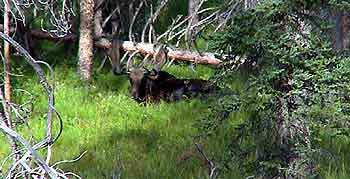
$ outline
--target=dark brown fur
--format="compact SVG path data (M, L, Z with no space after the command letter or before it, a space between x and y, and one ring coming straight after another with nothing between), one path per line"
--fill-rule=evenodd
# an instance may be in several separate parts
M140 102L160 102L161 100L168 101L168 102L181 100L185 97L190 97L197 94L210 92L210 82L205 80L195 79L178 79L174 76L164 71L157 72L156 70L148 71L144 69L132 69L129 76L131 87L131 94L134 99Z

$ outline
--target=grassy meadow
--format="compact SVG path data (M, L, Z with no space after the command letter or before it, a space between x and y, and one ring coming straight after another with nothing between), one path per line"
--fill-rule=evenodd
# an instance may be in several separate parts
M121 174L121 178L149 179L170 179L177 178L190 179L207 178L207 167L194 148L194 137L199 133L194 126L198 120L210 112L208 108L209 104L205 100L195 99L182 101L174 103L163 103L155 105L141 105L132 100L129 95L129 82L127 76L114 76L107 70L95 74L92 84L88 87L80 82L74 69L65 65L55 66L56 107L63 117L64 129L62 135L54 146L52 162L75 158L85 151L88 151L80 160L74 163L59 165L63 170L75 172L84 178L111 178L117 174ZM34 104L34 111L31 115L27 125L22 125L17 128L27 139L31 137L38 139L44 136L45 116L47 101L35 75L30 71L23 70L24 77L19 78L14 80L14 88L25 89L33 94ZM349 139L324 143L325 147L340 155L338 158L320 159L322 171L325 178L349 178ZM207 156L220 159L230 140L230 134L234 126L246 118L249 114L239 113L231 115L229 120L215 136L197 141L202 144ZM199 66L195 72L185 66L173 66L166 70L179 77L188 78L200 78L207 79L215 72L211 69ZM234 162L232 168L221 173L220 178L240 179L244 178ZM0 156L1 162L9 153L9 147L4 136L0 134ZM28 98L24 93L15 90L14 94L16 101L21 102ZM238 80L232 83L237 90L241 84ZM57 126L57 119L54 125Z
M129 95L129 82L127 76L115 76L108 72L96 73L90 87L82 84L79 80L74 69L64 66L55 66L56 108L62 115L64 126L62 135L54 146L52 162L67 159L72 159L87 151L83 158L76 163L60 165L63 170L75 172L85 178L111 178L117 173L121 173L121 178L205 178L207 174L207 167L194 148L194 137L198 133L193 125L208 113L208 105L205 101L197 99L187 100L174 103L168 103L141 105L132 100ZM14 88L25 89L33 94L34 102L34 110L27 125L22 125L17 128L29 139L30 134L34 139L39 139L44 136L45 116L47 101L45 96L36 76L29 72L24 72L25 77L15 80ZM204 67L198 67L195 72L186 67L171 67L168 71L184 78L200 78L207 79L214 71ZM225 133L214 138L197 142L201 143L209 156L220 155L220 153L215 154L214 152L222 151L229 138ZM0 159L4 159L9 153L9 148L4 136L0 136ZM22 92L14 90L15 100L22 101L29 98ZM237 172L226 173L227 178L241 178ZM240 116L236 114L237 122ZM54 124L57 126L57 119Z

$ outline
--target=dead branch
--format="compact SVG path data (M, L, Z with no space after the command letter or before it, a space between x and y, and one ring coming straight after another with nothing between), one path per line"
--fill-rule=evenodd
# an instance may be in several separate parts
M71 0L62 0L64 1L54 0L47 1L27 0L23 1L19 0L10 0L11 11L11 15L17 24L18 19L21 23L26 24L26 11L31 8L35 9L34 10L34 17L39 11L47 16L44 23L43 19L41 22L41 26L42 30L51 34L55 36L62 37L69 33L72 26L70 23L71 17L76 15L75 14L72 8L73 7Z
M50 33L40 30L29 30L30 35L34 37L34 38L47 40L56 41L64 41L75 42L77 38L77 35L71 33L66 35L67 36L62 37L58 37ZM11 27L10 29L10 33L14 33L16 32L16 28L15 27ZM4 27L1 23L0 25L0 31L3 31L4 29Z
M53 75L53 72L50 66L46 62L34 60L25 49L10 37L0 31L0 38L6 41L14 47L34 69L39 78L39 80L46 92L48 97L48 106L46 130L46 135L44 139L34 145L32 145L19 134L8 126L5 121L9 111L0 111L0 131L2 132L12 140L19 144L19 149L9 156L19 155L19 159L12 163L6 175L8 179L15 177L15 178L28 176L35 178L43 178L47 176L51 178L61 178L68 179L68 176L75 176L79 178L79 176L71 172L64 172L57 168L57 164L69 162L70 163L75 162L80 159L83 155L79 156L77 159L71 160L65 160L50 166L51 150L51 146L59 137L62 131L62 120L59 113L54 109L54 85L50 85L45 76L44 73L39 64L45 64ZM20 105L9 104L3 101L4 97L1 88L0 91L0 99L2 102L3 109L13 109L11 112L15 113L14 117L22 118L18 108ZM53 113L56 113L60 124L60 130L58 135L52 140L52 121ZM47 146L46 161L43 158L37 151ZM4 166L3 162L0 169Z
M197 150L202 156L206 161L208 165L208 169L209 179L213 179L217 178L219 173L218 172L218 168L214 163L212 160L210 160L204 152L201 146L197 143L195 143L195 146Z
M1 121L0 125L0 129L7 135L19 142L28 150L27 154L22 157L18 162L25 160L30 156L28 155L32 155L32 157L45 172L52 178L58 178L58 172L53 169L47 165L37 152L37 151L33 149L29 143L22 137L17 133L10 128L5 125L4 122L1 122L5 119L1 116L0 117L0 121Z
M49 85L48 81L47 81L43 71L40 66L39 64L44 62L37 61L32 58L26 50L22 47L15 41L4 33L0 32L0 38L4 40L13 46L24 58L33 68L38 76L41 84L45 90L47 94L48 98L48 108L47 117L46 132L46 136L42 143L45 144L40 146L47 146L48 148L46 163L49 163L50 158L51 154L51 146L57 139L60 134L54 139L54 142L52 139L52 122L53 112L55 112L58 114L54 107L54 90L53 86ZM28 145L22 143L24 141L18 141L28 148L26 145ZM3 130L7 130L8 133L8 129L4 128L3 129ZM19 139L15 139L17 140L21 140L20 137ZM62 122L60 119L60 123ZM11 136L13 135L7 134ZM6 108L6 106L3 107ZM61 128L62 130L62 125Z
M48 112L47 119L48 123L50 123L52 119L52 115L54 110L53 108L54 104L54 96L52 87L49 84L45 77L45 75L42 69L35 59L33 59L28 52L15 41L12 38L1 32L0 33L0 38L1 38L11 44L24 58L33 68L38 76L40 82L44 88L48 96Z
M155 21L159 15L161 11L165 6L168 2L168 0L164 0L162 1L161 1L159 6L157 8L154 14L152 14L146 23L142 32L142 34L141 41L144 42L145 38L145 34L147 30L148 26L150 26L150 32L151 30L152 29L150 25L153 25ZM153 43L151 42L149 41L149 43Z
M136 10L135 14L134 14L131 22L129 28L129 39L130 41L134 41L132 36L133 26L138 15L140 11L144 4L144 0L143 2L142 0L139 6Z

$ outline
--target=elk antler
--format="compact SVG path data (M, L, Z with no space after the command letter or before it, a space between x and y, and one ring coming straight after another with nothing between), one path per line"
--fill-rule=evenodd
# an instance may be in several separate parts
M129 57L127 63L127 71L130 71L131 68L140 68L144 66L144 61L143 61L136 67L133 65L135 64L134 61L134 56L138 54L140 51L136 50L138 51L134 51Z

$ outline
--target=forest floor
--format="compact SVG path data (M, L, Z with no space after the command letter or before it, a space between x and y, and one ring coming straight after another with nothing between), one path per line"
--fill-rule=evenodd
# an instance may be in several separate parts
M224 125L226 129L211 137L194 142L194 137L199 134L195 126L198 120L206 116L209 104L199 99L186 100L174 103L163 103L155 105L140 105L131 99L129 93L129 82L127 76L115 76L108 72L94 74L94 79L91 86L87 87L80 82L73 68L60 66L55 68L56 82L56 108L62 115L64 126L62 135L53 148L54 152L52 162L75 158L85 151L88 151L80 160L74 163L61 165L62 170L75 172L85 178L110 178L120 172L121 178L158 179L172 178L190 179L207 178L208 173L207 166L194 147L195 142L201 143L208 156L215 158L221 158L230 140L230 129L246 118L249 114L232 114L229 121L230 125ZM45 116L47 101L42 89L38 82L36 77L31 76L15 80L14 88L22 88L34 94L34 112L31 116L28 126L23 125L18 127L21 133L27 136L31 133L34 138L39 139L44 136ZM324 174L327 178L350 178L344 167L348 166L350 146L347 138L347 142L326 143L325 146L341 153L341 160L325 161ZM186 78L198 78L207 79L214 72L208 68L198 67L195 72L186 67L172 67L167 70L179 77ZM239 179L244 178L234 164L232 169L222 172L221 178ZM0 162L9 154L8 144L5 142L5 138L1 133L0 138ZM28 96L18 95L20 91L13 91L18 101L24 101ZM57 126L57 119L54 125Z
M55 68L56 100L56 108L62 115L64 126L62 136L54 145L53 162L66 159L73 159L85 151L88 151L78 162L61 165L62 169L75 172L85 178L110 178L117 173L121 173L122 178L205 178L208 174L207 166L195 148L194 142L200 143L208 156L221 155L222 153L215 154L210 152L223 151L229 139L222 135L205 140L194 141L194 136L198 134L194 126L197 121L208 113L208 104L199 99L186 100L174 103L168 103L141 105L130 98L129 91L129 79L125 76L115 76L108 72L95 74L91 87L87 87L80 82L73 68L61 66ZM14 82L14 88L26 89L34 95L34 112L31 116L28 126L22 125L18 129L27 137L31 132L34 138L39 139L44 136L45 117L47 101L42 89L36 77L28 77ZM208 78L212 73L209 68L198 67L196 73L187 67L167 69L172 73L183 78ZM4 136L0 136L0 159L6 158L9 151ZM237 172L226 173L227 178L241 178ZM16 97L18 101L23 101L28 98L22 94ZM57 119L54 125L57 126ZM26 76L34 76L33 74Z

